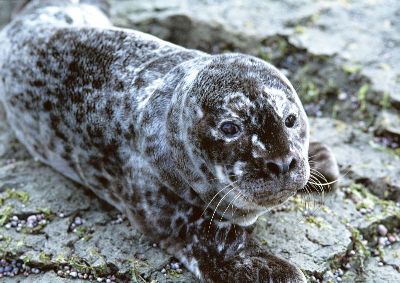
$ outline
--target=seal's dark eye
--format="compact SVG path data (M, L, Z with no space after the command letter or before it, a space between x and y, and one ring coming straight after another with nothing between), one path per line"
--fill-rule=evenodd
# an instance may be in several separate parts
M232 122L225 122L220 126L220 130L227 136L231 137L237 135L240 131L240 127L234 123Z
M285 125L290 128L293 127L296 121L296 116L294 114L290 114L286 119L285 121Z

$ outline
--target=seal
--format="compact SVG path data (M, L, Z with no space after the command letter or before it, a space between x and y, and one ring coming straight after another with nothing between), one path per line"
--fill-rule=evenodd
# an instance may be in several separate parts
M251 228L258 216L291 197L310 183L310 168L318 168L321 176L328 182L337 177L337 165L329 149L318 143L310 143L308 120L296 92L286 77L270 64L258 58L238 53L211 55L199 51L186 49L137 31L113 27L105 15L95 6L77 1L56 1L36 0L27 4L0 35L0 98L5 107L8 121L20 142L24 144L32 156L64 175L92 190L95 194L120 210L148 237L177 258L201 280L209 282L307 282L300 269L265 250L251 235ZM315 160L309 164L309 157Z

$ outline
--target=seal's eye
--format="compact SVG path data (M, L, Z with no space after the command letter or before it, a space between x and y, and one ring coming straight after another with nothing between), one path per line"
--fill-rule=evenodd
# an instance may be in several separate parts
M290 114L286 119L285 121L285 125L290 128L293 127L296 121L296 116L294 114Z
M220 126L220 130L227 136L231 137L237 135L240 131L240 127L234 123L232 122L225 122Z

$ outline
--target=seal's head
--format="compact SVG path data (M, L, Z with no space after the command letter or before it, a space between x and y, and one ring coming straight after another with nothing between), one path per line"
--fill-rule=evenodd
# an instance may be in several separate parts
M211 207L222 213L233 222L243 225L250 224L269 207L282 203L305 186L309 177L308 151L309 139L308 121L298 96L287 78L273 66L257 58L240 54L226 54L216 56L203 68L197 73L187 93L185 109L191 109L183 112L187 137L191 141L190 154L196 161L197 167L203 176L203 185L193 186L202 199Z

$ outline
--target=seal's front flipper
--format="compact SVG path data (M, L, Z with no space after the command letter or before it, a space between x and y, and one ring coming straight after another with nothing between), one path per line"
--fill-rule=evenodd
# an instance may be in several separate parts
M335 157L329 147L324 144L317 142L310 142L309 151L310 177L306 187L300 193L326 193L334 190L337 186L338 179L340 174L337 162Z

